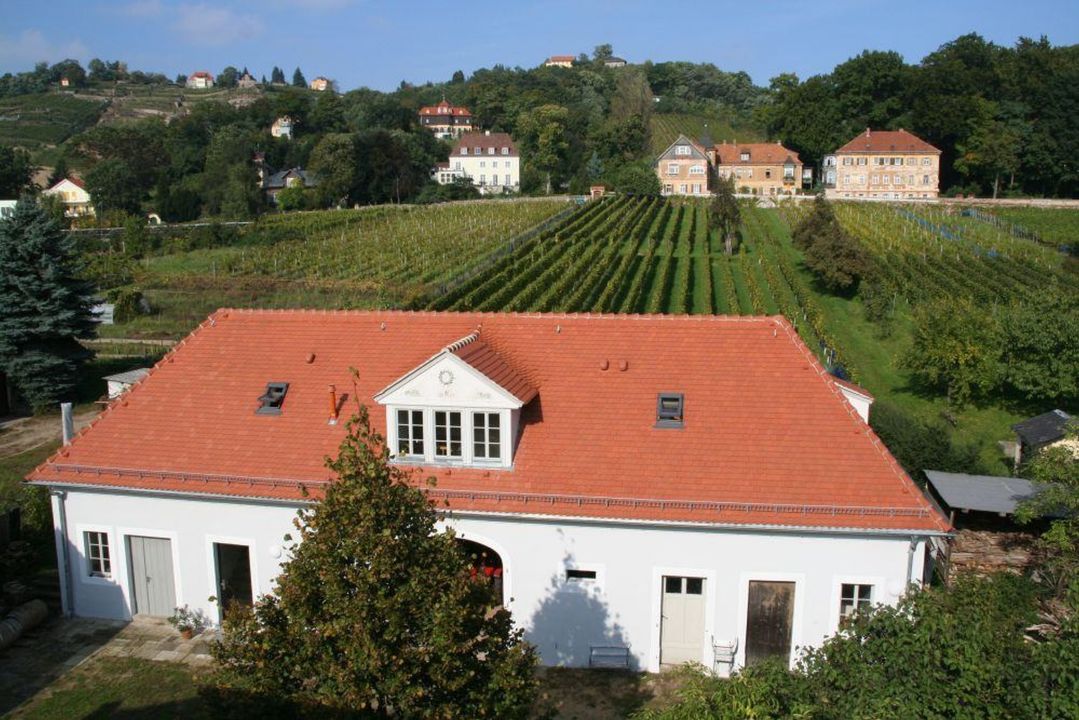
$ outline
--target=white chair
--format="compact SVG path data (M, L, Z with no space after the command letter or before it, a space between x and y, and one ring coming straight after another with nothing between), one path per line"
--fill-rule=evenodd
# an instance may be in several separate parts
M719 674L721 666L725 666L728 674L733 670L735 659L738 649L738 639L736 638L728 642L724 643L717 642L714 636L711 638L714 656L713 665L713 672Z

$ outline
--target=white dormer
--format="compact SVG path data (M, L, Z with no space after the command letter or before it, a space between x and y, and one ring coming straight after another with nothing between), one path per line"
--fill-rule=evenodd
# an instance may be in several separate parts
M391 453L397 461L409 463L461 465L479 467L512 467L521 409L536 395L536 391L479 338L479 333L473 333L447 346L424 363L389 385L374 397L375 401L386 407L386 437Z

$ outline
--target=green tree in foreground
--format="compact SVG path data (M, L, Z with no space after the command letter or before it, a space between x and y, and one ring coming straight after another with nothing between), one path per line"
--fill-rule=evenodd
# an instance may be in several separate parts
M716 193L709 210L710 224L718 229L720 235L723 239L726 254L731 255L734 251L734 244L741 221L740 207L735 196L735 182L732 174L726 177L718 178L716 182Z
M95 331L89 300L92 288L78 276L74 241L43 208L27 199L17 203L13 216L0 222L0 301L4 311L0 318L0 367L35 411L43 411L58 402L72 398L81 366L89 354L77 340L92 337Z
M8 146L0 145L0 199L17 199L23 192L31 189L34 169L28 153L22 149Z
M91 196L96 213L100 216L112 211L118 211L130 214L140 214L141 199L143 194L136 180L135 174L124 160L113 158L101 161L86 173L86 190Z
M370 428L366 407L351 421L337 458L327 463L338 479L327 488L325 498L311 509L301 510L295 523L299 534L273 594L259 599L253 611L236 609L226 617L223 640L213 648L218 667L210 693L240 717L257 711L260 717L334 713L343 716L421 718L525 718L535 695L535 654L483 579L471 576L469 562L451 532L436 530L436 513L425 493L414 485L405 469L390 464L382 438Z
M1029 580L1006 573L985 578L961 577L951 587L909 592L896 607L879 606L852 619L841 631L804 655L794 672L766 664L750 668L728 681L699 674L682 687L678 701L667 709L639 714L640 720L741 720L745 718L808 718L823 720L1014 718L1018 720L1079 717L1079 628L1069 626L1047 641L1030 642L1024 630L1037 620L1037 588Z
M867 276L872 268L869 257L860 244L846 233L835 216L830 205L822 196L818 196L808 214L798 223L792 234L793 243L804 251L806 265L830 293L848 294L855 290L862 278Z

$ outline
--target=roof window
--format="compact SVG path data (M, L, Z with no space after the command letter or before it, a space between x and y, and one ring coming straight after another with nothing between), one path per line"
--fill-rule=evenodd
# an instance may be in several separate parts
M260 405L256 412L258 414L277 415L281 414L281 410L289 385L287 382L269 382L266 386L266 390L264 394L258 398Z
M680 393L660 393L657 398L657 418L655 428L682 428L684 424L684 395Z

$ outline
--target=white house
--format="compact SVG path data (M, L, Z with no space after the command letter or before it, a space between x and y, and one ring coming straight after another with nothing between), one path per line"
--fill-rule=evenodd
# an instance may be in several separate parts
M5 219L13 215L18 201L16 200L0 200L0 220Z
M293 134L294 122L292 118L288 116L278 117L272 124L270 130L273 137L278 138L292 139Z
M215 83L213 74L207 71L196 71L186 78L186 87L193 89L206 89L213 88Z
M46 190L42 191L42 195L58 196L63 204L65 217L74 218L94 216L95 212L91 197L82 181L76 178L64 178Z
M450 154L448 163L443 163L435 168L432 177L441 184L453 183L459 178L468 178L484 195L520 190L520 156L516 146L509 134L485 132L481 133L467 133L460 136Z
M696 661L723 671L773 655L794 661L799 647L818 644L861 606L892 602L926 575L928 540L946 535L950 526L910 480L783 317L702 317L394 312L220 310L214 314L78 436L32 473L29 482L50 488L65 608L76 615L114 618L167 614L184 602L218 620L218 601L250 599L273 590L295 512L334 480L323 463L346 434L344 418L363 402L398 463L438 482L426 491L472 550L545 663L584 666L600 657L655 672L665 665Z

